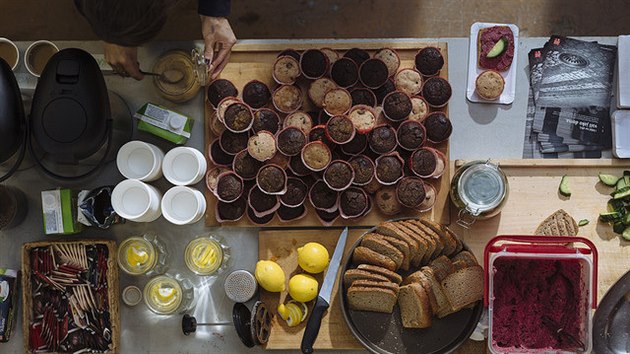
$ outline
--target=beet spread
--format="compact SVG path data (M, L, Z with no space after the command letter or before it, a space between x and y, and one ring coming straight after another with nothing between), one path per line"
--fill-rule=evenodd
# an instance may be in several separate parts
M510 28L506 26L496 26L480 30L478 43L479 63L479 67L487 69L491 69L499 71L507 71L511 65L514 55L514 35ZM508 47L502 54L494 58L487 58L487 55L494 46L502 37L508 40Z
M578 340L584 341L585 333L586 293L582 275L583 269L582 264L577 260L544 260L506 258L497 259L494 263L495 273L493 283L494 300L493 307L493 346L501 348L519 350L549 348L567 350L575 349L579 346L570 339L569 335ZM561 328L563 333L556 332Z

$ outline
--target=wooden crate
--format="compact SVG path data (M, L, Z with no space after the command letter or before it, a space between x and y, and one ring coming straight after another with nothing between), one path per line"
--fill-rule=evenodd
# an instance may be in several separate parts
M25 243L22 248L22 323L24 351L29 353L29 330L32 314L32 295L30 254L32 249L42 247L47 247L56 244L86 245L103 245L107 247L109 254L107 262L108 269L107 274L108 297L111 327L112 345L112 349L106 353L116 354L120 352L120 329L119 306L119 284L116 241L110 240L69 240L61 241L40 241Z

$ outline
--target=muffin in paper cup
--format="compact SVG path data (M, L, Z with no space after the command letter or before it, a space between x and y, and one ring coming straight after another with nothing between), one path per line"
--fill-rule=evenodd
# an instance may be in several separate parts
M351 108L348 114L349 119L351 120L359 134L366 134L370 132L377 124L377 114L375 110L371 107L366 105L356 105Z
M253 125L254 117L252 109L244 102L236 102L229 105L226 109L223 115L224 123L227 129L235 133L240 133L249 131Z
M308 168L303 162L303 161L300 154L300 156L295 155L297 156L291 156L289 159L288 170L294 175L300 177L307 176L314 172Z
M226 97L220 101L220 102L217 107L216 112L216 116L219 121L225 125L225 113L228 107L232 105L233 104L239 103L243 103L241 100L236 97L233 97L229 96L231 97Z
M415 67L423 76L428 77L434 76L438 75L440 71L443 67L445 62L444 58L439 48L430 46L420 49L414 58Z
M217 186L218 180L219 175L220 175L225 172L229 172L230 170L226 168L222 167L216 167L208 170L206 174L205 180L206 186L210 192L214 193L215 190Z
M256 133L260 131L265 130L275 134L280 130L281 125L279 116L277 112L271 109L262 107L254 112L254 121L252 127L253 132Z
M323 108L326 113L331 116L343 115L343 114L347 113L352 106L352 98L350 94L346 89L342 88L336 88L328 91L324 94Z
M275 212L269 214L262 217L257 217L254 210L249 206L247 206L246 214L248 219L251 223L259 226L263 226L269 224L273 219L275 215Z
M288 114L294 112L298 110L302 107L303 102L302 93L301 89L297 86L293 85L281 85L273 92L272 97L272 101L274 106L279 112Z
M361 154L368 148L368 135L364 134L356 134L350 141L345 144L341 145L341 151L345 154L349 156L353 156Z
M372 58L365 61L360 65L359 70L359 79L362 84L366 87L372 89L376 89L385 84L389 77L389 70L387 66L383 60L375 58Z
M310 83L307 93L309 98L317 108L323 108L325 95L329 90L333 89L338 88L337 84L332 80L326 77L322 77Z
M399 181L396 186L396 197L399 203L403 206L409 208L416 209L421 205L425 198L425 193L426 187L423 185L425 184L421 178L413 176L406 176Z
M412 110L410 114L408 119L421 122L426 118L430 111L429 105L423 97L418 96L411 97L412 106Z
M437 144L447 140L452 133L452 124L450 120L445 113L440 111L436 111L429 114L422 122L426 129L427 137L428 141Z
M271 92L266 84L258 80L251 80L243 87L242 100L252 108L257 109L261 108L265 106L270 102L271 98Z
M269 195L265 193L256 185L250 189L248 194L247 203L254 213L255 217L261 218L274 213L281 206L279 199L276 195Z
M371 56L370 55L366 50L359 48L354 47L350 49L345 52L343 57L351 59L357 63L357 65L361 65L364 61L368 60Z
M341 58L334 63L331 67L330 72L330 76L333 81L340 87L344 88L348 88L356 85L359 80L359 68L355 61L349 58Z
M290 85L294 84L297 79L301 74L299 60L290 55L283 55L276 58L272 68L272 76L275 82L281 85Z
M283 122L283 128L291 127L295 127L300 128L306 135L311 130L313 126L313 122L311 116L307 113L303 111L297 111L292 113L286 116Z
M376 107L377 101L376 96L373 91L367 88L353 88L350 92L352 99L352 106L359 105L366 105L372 107Z
M335 50L331 48L327 47L323 47L325 48L320 48L320 49L327 57L329 61L330 66L331 65L337 60L340 58L340 54Z
M356 133L356 130L353 123L347 116L343 115L338 115L331 118L326 124L326 135L329 140L334 143L341 145L347 143L352 140L352 139Z
M300 155L303 165L310 170L314 172L324 171L329 165L332 159L332 154L329 147L324 143L320 141L314 141L310 142L303 147Z
M383 185L392 185L397 183L404 175L404 161L398 152L393 152L382 155L375 160L375 177L378 182Z
M371 150L376 154L385 154L394 151L397 145L396 135L396 131L391 125L387 124L381 124L373 128L368 137L368 144Z
M255 135L249 137L247 145L247 150L252 157L259 161L263 162L269 160L276 154L277 150L276 139L274 135L270 132L264 130L259 132Z
M238 175L245 181L254 180L259 170L264 164L252 157L246 149L237 154L234 158L232 165L232 170Z
M446 157L440 150L425 146L413 152L409 158L409 165L412 172L417 176L421 178L438 178L443 174L446 167Z
M395 75L398 70L400 66L401 61L399 56L395 50L391 48L382 48L375 52L374 58L382 60L386 64L388 71L388 76L391 77Z
M445 79L440 77L434 76L429 78L424 82L422 90L422 95L428 103L432 108L441 108L446 106L452 95L452 89L450 83Z
M273 164L266 164L260 168L256 177L256 183L262 192L269 195L281 195L286 193L287 185L287 178L286 171L280 166Z
M395 85L397 90L404 92L410 96L418 95L421 91L423 83L423 78L420 72L414 69L407 68L401 70L395 75L394 80Z
M231 203L227 203L220 201L216 204L215 213L215 217L217 222L221 223L230 222L234 222L238 221L242 218L246 211L247 207L247 203L244 197L242 197Z
M279 197L282 205L293 208L303 205L308 195L308 186L300 178L294 177L289 177L287 181L287 192Z
M235 155L241 151L247 148L247 143L250 135L246 132L239 133L235 133L229 130L225 130L219 137L219 142L221 149L225 152L230 155Z
M316 209L325 211L331 213L338 210L338 199L339 193L329 188L324 181L320 179L315 182L311 187L309 191L309 200L312 206Z
M328 57L324 52L318 49L309 49L302 52L300 59L300 70L305 78L313 80L320 78L327 74L329 70L329 65L330 65Z
M299 155L307 142L307 138L305 133L299 128L290 126L283 129L277 134L276 138L278 151L287 156L292 156Z
M221 79L216 79L209 83L208 86L206 97L211 106L215 109L219 107L219 103L224 99L228 97L238 97L238 90L230 80L219 78Z
M221 174L217 177L217 185L213 192L213 193L218 200L223 202L230 203L235 201L243 195L244 185L242 178L232 171L228 171Z
M309 142L319 141L325 143L329 142L329 141L326 135L325 129L325 125L321 124L319 125L313 126L309 132L307 137Z
M340 216L345 219L349 219L358 218L364 215L364 214L368 209L370 202L367 194L361 187L351 187L341 193L338 200Z
M216 166L222 166L226 167L232 165L234 158L234 156L227 153L221 148L220 144L219 139L215 139L208 147L208 152L207 152L209 160Z
M393 122L400 122L408 118L412 111L412 105L410 96L406 93L401 91L396 90L387 94L383 100L383 104L382 105L384 114L387 119Z
M403 149L409 151L413 151L425 145L426 139L426 130L423 124L417 121L410 120L406 120L401 123L398 127L396 133L396 137L397 145Z
M275 212L278 216L279 222L286 223L299 220L306 216L307 210L304 205L300 205L296 207L289 207L284 205L280 205L282 206Z
M342 191L347 189L352 183L354 179L354 172L351 165L347 162L342 160L333 160L324 172L323 179L327 186L331 189L337 191Z
M363 186L367 185L374 179L375 171L375 165L372 159L371 159L365 155L358 155L353 157L349 162L352 167L355 174L355 177L353 181L353 185L359 186Z

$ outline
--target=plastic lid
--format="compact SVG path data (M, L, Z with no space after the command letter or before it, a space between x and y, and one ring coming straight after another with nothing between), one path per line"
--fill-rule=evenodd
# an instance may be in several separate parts
M503 176L497 169L497 168L487 164L478 164L472 166L464 171L459 179L457 187L461 198L464 203L473 216L476 216L483 212L493 209L499 205L505 197L506 191L506 187Z
M238 335L243 344L249 348L255 346L255 343L251 333L251 313L247 307L242 303L236 303L233 308L232 316L234 325Z

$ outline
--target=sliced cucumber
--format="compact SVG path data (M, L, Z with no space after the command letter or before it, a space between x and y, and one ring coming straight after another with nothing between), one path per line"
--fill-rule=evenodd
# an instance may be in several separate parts
M624 181L627 187L628 186L630 185L630 171L628 170L624 170L623 175L623 176Z
M604 212L599 214L599 219L600 221L608 223L613 222L617 222L622 220L623 216L621 213L614 211L612 212Z
M618 234L622 234L624 230L628 227L621 222L615 222L613 225L613 231Z
M606 185L609 186L614 187L617 183L619 179L619 178L613 175L600 173L598 175L601 182Z
M621 177L623 178L619 178L616 183L616 190L620 190L628 186L629 185L625 182L625 178Z
M495 44L485 57L489 58L493 58L497 57L502 54L507 50L509 42L508 41L505 37L501 37L498 42L495 43Z
M617 190L610 195L614 198L612 199L620 199L628 197L630 197L630 186L627 186L623 188L618 190Z
M561 195L568 197L572 196L571 195L571 192L569 188L569 184L568 177L567 175L564 175L561 180L559 187L559 191Z
M623 201L619 199L610 199L607 204L607 210L610 212L618 212L622 214L626 214L626 209L625 205Z
M622 233L622 237L626 240L630 241L630 226L627 226Z
M621 222L626 226L630 226L630 214L627 214L623 215Z
M583 219L578 222L578 226L581 227L587 225L589 222L589 220L585 219Z

